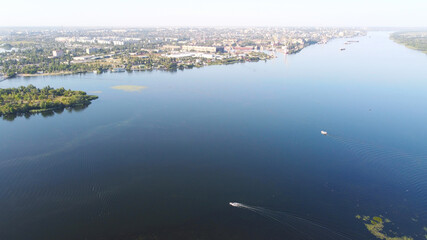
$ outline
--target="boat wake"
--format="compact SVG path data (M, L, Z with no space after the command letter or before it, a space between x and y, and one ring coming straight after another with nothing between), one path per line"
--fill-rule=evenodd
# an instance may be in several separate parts
M233 207L244 209L251 211L271 220L275 221L287 227L288 230L292 232L292 239L309 239L314 240L318 239L341 240L345 239L347 240L351 240L353 239L343 233L339 232L316 221L301 217L289 212L284 212L274 211L260 207L247 205L242 203L234 202L230 202L229 205Z

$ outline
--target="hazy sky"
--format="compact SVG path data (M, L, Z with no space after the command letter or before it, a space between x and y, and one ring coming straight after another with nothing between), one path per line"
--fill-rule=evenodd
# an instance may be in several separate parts
M71 0L5 0L1 2L0 15L0 26L277 26L386 26L409 27L427 27L427 0L291 0L219 0L213 1L189 0Z

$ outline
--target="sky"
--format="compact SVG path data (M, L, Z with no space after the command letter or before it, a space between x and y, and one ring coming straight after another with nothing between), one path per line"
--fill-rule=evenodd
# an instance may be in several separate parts
M177 26L321 26L354 27L427 27L427 0L291 0L217 0L213 1L191 0L102 0L3 0L0 7L0 26L97 26L130 27Z

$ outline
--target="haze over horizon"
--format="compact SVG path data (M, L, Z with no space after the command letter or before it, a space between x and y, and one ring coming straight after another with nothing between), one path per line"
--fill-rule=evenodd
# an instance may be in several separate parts
M101 26L124 27L184 26L297 26L374 27L427 27L427 16L424 11L427 7L427 1L419 0L378 0L374 1L362 0L341 1L337 0L326 0L321 2L314 0L308 0L304 2L267 0L262 2L251 0L244 0L230 1L220 0L213 2L201 2L193 0L175 1L167 0L144 2L133 0L125 0L118 2L107 0L103 1L99 0L83 1L84 0L64 1L43 0L37 1L23 0L9 1L2 4L2 11L0 15L0 26L5 27L36 26L67 26L80 27Z

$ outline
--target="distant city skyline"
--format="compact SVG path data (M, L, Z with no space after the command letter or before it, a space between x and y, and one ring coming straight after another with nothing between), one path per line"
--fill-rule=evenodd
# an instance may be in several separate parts
M185 26L320 26L353 27L427 27L427 15L425 11L427 7L427 1L423 0L326 0L286 1L267 0L263 1L247 0L226 1L221 0L206 2L191 0L174 1L170 0L148 1L126 0L119 1L103 0L82 0L66 1L44 0L35 1L29 0L17 0L3 2L0 17L0 26L6 27L15 26L80 26L84 27L97 26L128 27Z

